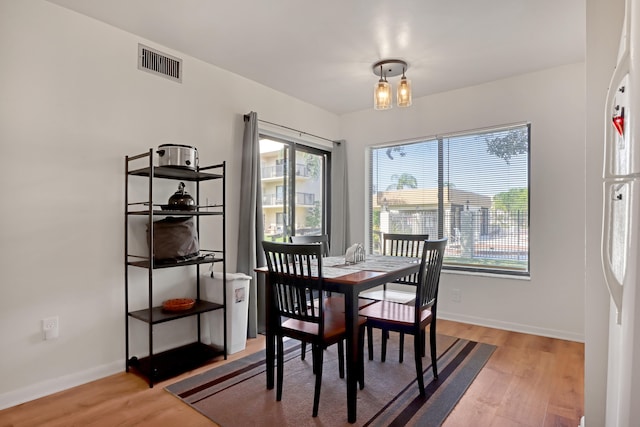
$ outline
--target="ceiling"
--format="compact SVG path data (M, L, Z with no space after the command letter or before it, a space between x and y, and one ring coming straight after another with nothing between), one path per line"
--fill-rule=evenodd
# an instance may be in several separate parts
M55 3L137 35L158 44L155 48L169 47L337 114L372 108L374 85L378 79L370 67L380 59L396 58L408 61L407 77L411 80L414 98L565 64L583 61L585 57L585 0L579 0L361 0L242 0L48 0ZM397 77L389 80L394 88Z

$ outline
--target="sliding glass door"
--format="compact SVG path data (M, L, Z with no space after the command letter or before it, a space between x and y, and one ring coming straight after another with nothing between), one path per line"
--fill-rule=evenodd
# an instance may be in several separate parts
M328 183L330 153L294 142L263 135L260 136L263 221L265 233L264 239L274 241L289 241L290 235L314 235L327 233Z

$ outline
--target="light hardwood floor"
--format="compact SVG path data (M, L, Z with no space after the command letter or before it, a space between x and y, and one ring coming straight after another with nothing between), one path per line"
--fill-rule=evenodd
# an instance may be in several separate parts
M584 412L583 404L584 388L584 344L448 321L438 320L438 333L496 345L495 352L445 422L443 427L492 426L558 426L577 427ZM160 383L150 389L144 380L133 374L121 373L40 399L0 411L0 426L175 426L182 427L216 425L164 390L166 385L264 348L264 338L248 339L246 351L229 356L227 361L219 360L193 371Z

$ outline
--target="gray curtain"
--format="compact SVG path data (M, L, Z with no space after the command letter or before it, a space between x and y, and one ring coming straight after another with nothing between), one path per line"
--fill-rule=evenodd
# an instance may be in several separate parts
M349 217L348 198L346 146L344 139L339 141L334 141L331 159L331 210L330 215L331 227L330 234L331 238L330 245L330 254L336 256L344 254L349 244Z
M262 204L259 137L257 113L251 112L244 116L244 133L242 151L242 161L240 199L240 208L237 262L237 270L252 277L249 293L248 310L248 338L255 338L259 332L264 331L264 295L262 291L264 287L257 280L264 280L262 273L259 278L254 271L255 267L265 266L265 262L261 242L263 234Z

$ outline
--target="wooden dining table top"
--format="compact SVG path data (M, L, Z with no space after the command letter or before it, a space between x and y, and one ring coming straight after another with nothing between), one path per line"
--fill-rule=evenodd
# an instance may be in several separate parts
M344 256L331 256L322 258L322 276L326 281L340 283L356 283L398 272L406 269L410 273L414 272L418 267L420 258L377 255L369 255L365 260L355 263L347 263ZM256 272L264 273L268 273L268 268L264 266L255 269Z

